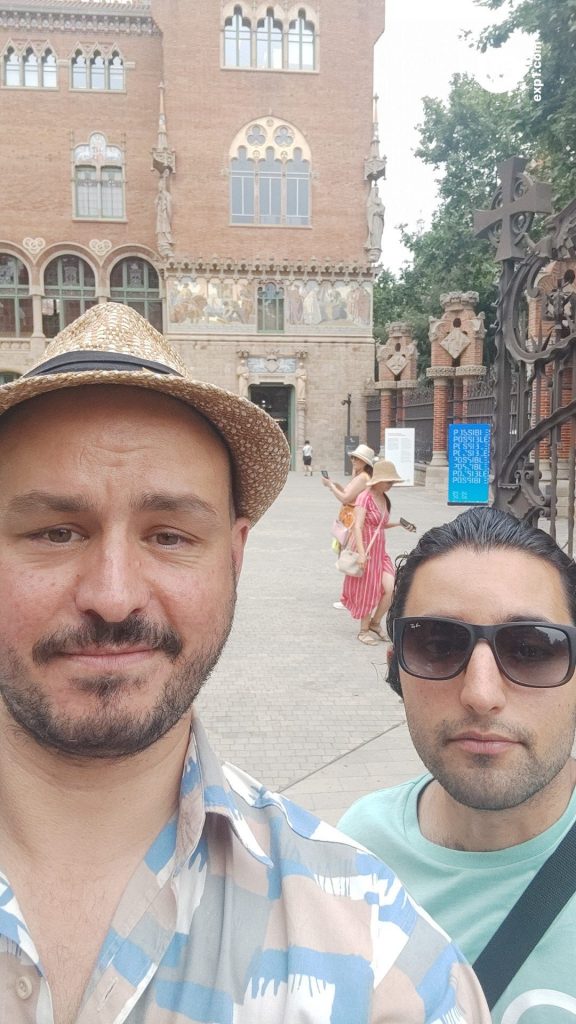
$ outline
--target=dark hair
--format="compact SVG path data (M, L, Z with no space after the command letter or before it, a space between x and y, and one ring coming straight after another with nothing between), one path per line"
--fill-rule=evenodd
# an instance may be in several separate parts
M479 507L468 510L452 521L431 529L424 534L411 552L399 560L392 602L387 615L387 631L392 637L394 620L403 615L410 589L417 569L427 562L459 548L465 548L477 552L499 549L509 549L521 551L543 560L558 571L563 585L572 621L576 624L576 563L566 554L547 533L528 524L507 513L494 508ZM401 686L396 655L392 652L388 674L388 683L397 694L402 696Z
M363 472L367 473L368 476L371 477L373 473L373 467L369 463L365 463L363 459L358 456L351 456L351 459L356 459L357 461L362 463L362 468L358 474L353 475L359 475L359 473Z

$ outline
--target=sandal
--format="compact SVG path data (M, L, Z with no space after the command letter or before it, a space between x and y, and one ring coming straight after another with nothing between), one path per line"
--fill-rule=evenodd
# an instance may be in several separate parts
M378 642L371 636L369 631L363 631L358 634L358 640L363 643L370 646L378 646Z
M389 642L389 637L385 630L383 630L382 625L375 622L370 621L369 626L369 630L377 635L381 640L385 642Z

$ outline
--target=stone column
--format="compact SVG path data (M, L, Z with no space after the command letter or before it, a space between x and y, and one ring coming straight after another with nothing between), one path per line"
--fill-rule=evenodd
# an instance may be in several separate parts
M305 366L305 361L308 354L304 351L299 351L295 354L298 359L298 366L295 373L296 424L296 450L299 455L306 440L306 420L307 398L307 374ZM303 468L299 458L296 464L299 468Z
M39 291L31 290L33 322L33 332L30 338L30 355L33 361L38 359L43 355L46 345L46 340L43 333L42 302L42 296Z
M297 401L296 418L296 447L298 452L300 453L306 439L305 430L306 432L306 405L305 401Z

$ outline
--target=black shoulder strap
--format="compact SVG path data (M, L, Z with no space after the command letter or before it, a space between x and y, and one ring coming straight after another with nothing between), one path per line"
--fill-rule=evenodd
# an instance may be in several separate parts
M491 1010L518 971L562 909L576 890L576 822L568 832L528 885L474 963L473 968L478 977Z

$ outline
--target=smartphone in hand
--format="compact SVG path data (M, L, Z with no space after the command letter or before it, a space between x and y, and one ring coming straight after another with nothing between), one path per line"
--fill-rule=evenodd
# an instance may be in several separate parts
M321 471L321 475L326 479L329 479L329 474L327 470L326 469L322 469Z
M410 532L415 532L416 528L415 524L414 524L402 517L401 517L399 521L401 526L405 529Z

